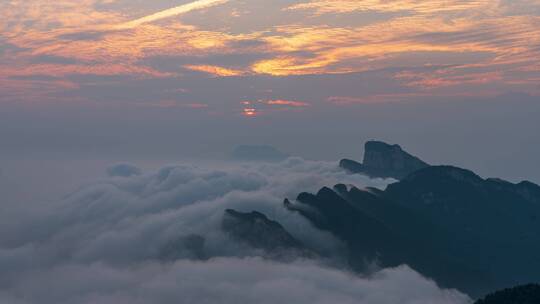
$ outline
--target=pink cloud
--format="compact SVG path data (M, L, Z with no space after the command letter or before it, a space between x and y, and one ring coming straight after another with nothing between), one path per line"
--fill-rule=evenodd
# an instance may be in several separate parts
M284 100L278 99L280 100L269 100L265 102L268 105L289 106L287 107L305 107L310 106L310 104L305 102L295 101L288 100Z

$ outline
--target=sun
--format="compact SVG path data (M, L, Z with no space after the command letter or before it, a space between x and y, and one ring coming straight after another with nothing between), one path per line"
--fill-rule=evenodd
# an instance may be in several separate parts
M243 111L243 115L249 117L254 117L258 115L258 113L256 109L254 108L244 108Z

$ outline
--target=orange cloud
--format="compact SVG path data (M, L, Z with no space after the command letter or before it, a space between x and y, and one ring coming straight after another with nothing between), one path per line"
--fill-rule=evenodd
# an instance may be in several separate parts
M245 74L243 71L225 68L223 67L208 65L185 65L184 68L190 69L190 70L202 72L210 74L217 77L224 77L241 76Z
M247 100L241 102L242 106L242 115L248 117L256 117L261 115L264 113L268 113L284 111L288 111L293 109L298 110L310 106L309 103L291 100L280 99L266 100L249 101ZM259 109L262 107L264 110Z
M300 17L289 23L270 14L264 22L246 21L244 3L225 0L201 0L137 18L131 14L142 10L103 9L103 0L83 0L31 1L0 1L0 42L7 42L13 48L0 54L4 79L16 76L50 75L61 79L73 74L112 75L130 75L137 78L177 77L182 71L182 66L178 64L178 71L162 70L146 66L149 58L158 57L190 58L197 57L196 64L185 64L184 68L209 74L215 77L252 76L260 74L281 77L296 75L336 74L371 71L390 68L413 70L425 67L446 65L451 57L454 69L438 70L438 74L398 75L398 79L405 87L435 90L466 84L472 86L494 82L509 86L533 86L538 77L540 52L540 17L533 14L540 6L539 1L529 0L519 1L520 5L490 0L306 0L291 6L271 2L268 7L287 11ZM327 18L312 16L330 13L343 13L354 14L359 12L390 13L366 22L342 26L326 23ZM184 24L172 17L202 9L193 26ZM224 20L216 18L216 10L204 10L226 2ZM242 63L215 62L215 56L242 58ZM42 57L62 58L64 64L41 62ZM138 4L130 4L131 9ZM244 41L256 41L251 44Z
M279 53L273 58L256 61L251 68L256 73L278 76L360 72L395 66L400 56L418 53L453 53L465 58L467 54L483 53L492 55L485 57L490 59L477 63L486 66L509 64L534 64L531 59L540 56L540 50L533 47L540 42L540 17L514 16L496 18L478 19L463 17L453 18L451 22L444 18L416 16L395 18L356 28L340 28L325 26L304 28L300 26L278 28L277 33L263 38L268 44L270 49ZM419 58L414 65L418 66L438 64L446 64L443 56L438 63ZM295 55L296 52L303 52L301 56Z
M431 73L400 72L396 75L396 79L404 81L407 86L418 87L425 89L429 89L470 84L490 84L502 81L503 79L503 73L499 71L494 71L479 73L469 73L461 74L457 69L446 69Z
M55 77L59 78L71 75L88 75L111 76L119 75L140 76L155 78L174 76L169 73L160 72L151 68L139 66L134 66L126 64L113 64L91 65L81 65L71 64L67 65L55 64L36 64L34 65L29 65L21 68L7 67L0 66L5 75L12 77L19 76L42 76Z

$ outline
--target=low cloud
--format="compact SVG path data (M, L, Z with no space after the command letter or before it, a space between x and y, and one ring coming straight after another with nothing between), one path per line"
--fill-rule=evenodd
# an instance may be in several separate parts
M278 301L299 303L467 303L467 297L454 291L441 290L433 283L406 267L384 270L370 277L362 278L349 273L343 265L343 244L328 233L318 230L302 217L282 207L283 197L293 198L301 191L315 191L323 186L341 183L384 188L391 181L346 174L333 163L291 158L283 162L270 164L252 163L218 164L212 169L190 165L172 165L147 173L130 164L118 164L107 169L110 177L88 184L57 202L38 206L30 205L22 213L9 213L10 221L0 215L3 226L0 237L0 302L13 303L221 303L274 303ZM291 234L309 247L316 246L321 253L332 256L331 260L305 261L300 259L288 264L263 260L257 257L260 252L229 238L220 229L223 212L228 208L244 211L257 210L280 222ZM172 241L192 235L204 236L205 261L190 260L181 253L186 259L165 263L159 258L164 247Z
M80 304L99 303L103 304L146 303L263 303L304 303L321 304L325 303L414 304L428 303L447 304L469 303L469 298L454 291L441 290L434 283L423 278L417 273L406 267L384 270L370 277L360 278L348 273L323 267L309 262L297 262L293 264L283 264L266 261L256 258L227 258L201 262L180 261L171 265L148 264L133 268L113 268L101 264L85 265L67 265L54 268L48 272L39 272L29 276L23 276L10 294L0 292L0 301L8 303L65 303ZM24 301L16 295L24 295Z

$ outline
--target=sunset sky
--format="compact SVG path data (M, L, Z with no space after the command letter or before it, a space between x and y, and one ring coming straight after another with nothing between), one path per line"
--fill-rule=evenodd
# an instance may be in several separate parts
M443 156L433 161L462 162L472 153L471 163L493 151L489 164L507 161L517 156L528 158L540 151L540 143L535 131L540 91L540 1L536 0L243 0L84 0L78 1L6 0L0 2L0 134L8 150L16 154L59 150L94 151L108 149L124 153L130 151L203 154L222 144L264 142L310 157L360 156L362 139L381 138ZM523 142L530 143L527 151L511 149ZM326 136L331 145L317 145ZM306 142L298 146L299 137Z
M0 304L243 304L247 303L344 304L468 304L498 289L509 288L493 297L535 297L540 288L533 284L520 288L510 287L540 280L540 21L540 0L0 0Z

